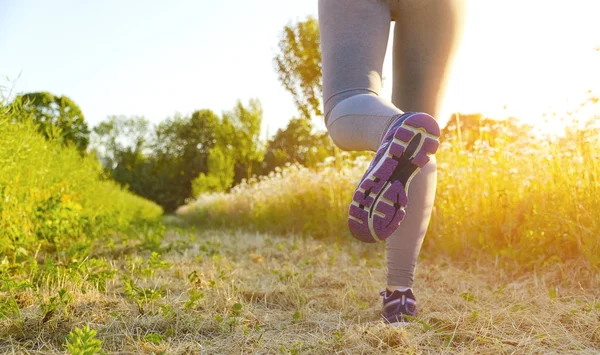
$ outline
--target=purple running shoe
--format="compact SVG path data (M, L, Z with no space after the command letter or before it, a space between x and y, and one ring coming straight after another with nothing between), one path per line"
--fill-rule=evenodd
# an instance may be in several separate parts
M349 210L348 225L354 237L364 242L371 243L385 240L395 231L405 215L405 211L408 201L408 187L411 180L419 170L429 162L429 155L433 155L437 151L439 144L440 129L434 118L427 114L418 112L409 112L398 117L389 127L375 156L355 191Z
M384 322L392 326L402 326L407 325L410 321L410 317L416 317L417 311L416 299L411 289L404 291L396 290L392 292L387 289L379 294L383 297L383 306L381 316Z

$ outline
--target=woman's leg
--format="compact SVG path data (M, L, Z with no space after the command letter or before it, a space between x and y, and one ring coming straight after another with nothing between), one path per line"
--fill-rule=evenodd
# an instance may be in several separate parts
M382 69L387 45L391 18L388 4L383 1L373 0L319 0L318 6L321 41L325 120L329 134L338 147L345 150L367 150L376 151L381 143L383 133L391 120L402 112L388 101L378 96L381 88Z
M381 0L319 0L319 20L321 35L322 63L325 119L329 134L337 146L345 150L366 150L377 151L376 155L356 190L350 207L348 224L353 235L364 242L380 241L390 236L404 217L407 200L406 190L414 174L429 161L429 156L437 151L439 128L432 117L421 113L405 114L390 102L378 96L381 86L381 75L389 34L391 16L389 4Z
M462 0L438 0L404 1L389 0L393 16L396 21L394 33L393 82L392 103L406 111L423 111L435 116L438 112L440 95L447 73L447 67L460 30L462 6ZM428 225L433 206L437 180L435 158L431 157L430 162L417 173L411 183L409 198L410 203L406 210L406 215L399 227L386 242L388 266L388 289L402 289L412 287L415 266Z

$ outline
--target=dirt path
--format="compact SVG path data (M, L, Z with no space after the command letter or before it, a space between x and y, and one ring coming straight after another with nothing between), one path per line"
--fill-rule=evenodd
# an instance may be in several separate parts
M419 321L405 328L396 329L387 327L377 320L380 304L378 293L384 285L383 247L350 242L343 245L313 240L213 231L187 236L170 233L166 245L170 250L152 258L149 252L108 256L106 260L119 270L116 277L109 281L105 292L92 289L83 292L80 284L66 278L62 284L44 291L50 296L60 288L67 289L73 297L72 303L44 322L35 298L21 300L25 306L21 320L0 320L0 353L63 353L64 339L72 328L88 324L97 331L104 351L111 354L142 353L186 354L207 353L290 353L294 354L437 353L582 353L597 354L600 350L600 287L592 289L550 281L566 277L553 273L525 275L515 279L490 266L467 270L425 260L420 263L415 287L420 309ZM591 284L600 285L597 278Z

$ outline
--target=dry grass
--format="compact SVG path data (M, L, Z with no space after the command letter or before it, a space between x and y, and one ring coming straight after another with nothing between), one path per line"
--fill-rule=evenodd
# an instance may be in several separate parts
M458 260L479 258L498 259L501 265L512 264L529 271L550 265L584 261L592 268L600 271L600 221L596 213L600 208L600 124L600 114L587 121L587 129L575 129L573 124L563 137L539 137L516 133L499 123L491 127L480 127L481 138L468 144L451 133L447 134L436 155L438 164L438 184L434 211L429 228L430 234L422 247L431 255L446 255ZM264 233L280 235L290 232L318 238L335 236L341 240L349 238L347 223L348 209L354 191L368 164L368 159L349 160L341 156L315 169L309 169L293 165L238 185L228 193L204 194L178 212L197 226L216 228L236 228ZM484 128L496 130L493 137L485 137Z
M155 268L151 277L143 266L148 254L112 255L105 257L118 270L118 276L109 282L105 293L66 279L52 288L24 291L18 295L22 317L0 320L0 353L63 354L65 337L73 328L88 324L97 331L104 351L111 354L148 353L182 354L211 353L308 353L312 354L413 353L479 353L486 354L531 353L598 353L600 349L600 277L595 274L580 274L576 266L558 265L554 268L534 273L507 274L490 263L483 265L451 265L441 260L424 260L420 263L415 287L421 311L417 322L406 328L389 328L377 320L380 303L378 293L385 283L384 245L366 245L350 240L342 244L308 238L278 237L238 232L207 231L196 235L191 242L187 236L170 232L167 242L181 247L163 255L162 260L173 264L165 269ZM159 299L138 305L126 297L121 279L123 275L133 278L137 286L164 291ZM44 323L39 304L60 288L68 289L74 299L69 306L60 309ZM192 294L205 296L195 302L188 302ZM150 333L158 334L162 340L151 342Z

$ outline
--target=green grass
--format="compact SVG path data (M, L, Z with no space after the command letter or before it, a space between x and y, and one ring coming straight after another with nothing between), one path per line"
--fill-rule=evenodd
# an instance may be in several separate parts
M34 289L41 304L46 304L46 313L51 315L63 300L55 297L53 301L44 294L44 288L63 284L69 280L86 280L95 287L102 287L111 275L110 266L98 259L98 250L110 250L130 244L152 246L161 240L164 233L164 227L161 222L162 209L155 204L129 193L115 183L104 178L101 167L94 157L81 155L75 148L67 148L55 141L47 140L41 136L31 122L14 120L16 116L21 114L16 106L0 106L0 319L7 317L19 317L20 311L18 295L25 289Z
M134 222L155 220L163 214L161 208L151 202L138 197L124 190L115 183L104 178L101 167L93 156L82 157L74 148L66 148L55 142L45 140L30 123L13 123L11 112L5 106L0 113L0 227L0 254L14 262L22 255L47 251L60 255L76 245L124 231Z

